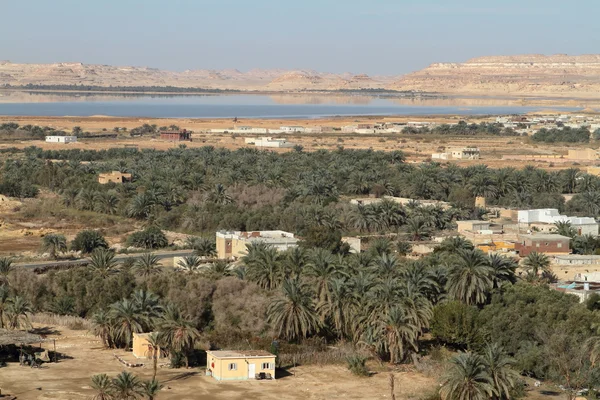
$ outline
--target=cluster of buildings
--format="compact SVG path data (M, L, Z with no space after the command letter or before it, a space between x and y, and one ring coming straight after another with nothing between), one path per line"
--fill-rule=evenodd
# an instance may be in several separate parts
M434 160L462 159L475 160L480 159L480 149L475 147L466 147L462 148L450 148L443 152L439 153L433 153L431 157L433 161Z
M545 115L539 115L525 116L521 115L515 116L498 116L494 121L505 128L510 128L523 135L532 135L543 128L548 129L560 129L567 127L575 129L582 128L588 128L592 132L600 128L600 117L593 115L586 115L549 114Z

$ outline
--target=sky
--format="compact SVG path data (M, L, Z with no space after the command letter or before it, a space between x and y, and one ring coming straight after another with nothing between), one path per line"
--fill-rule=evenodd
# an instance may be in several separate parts
M600 53L600 0L590 0L265 0L0 0L0 59L20 63L80 62L94 64L147 66L178 71L189 69L237 69L245 71L255 68L304 69L338 73L347 72L375 75L398 75L421 69L434 62L459 62L486 55L537 54L581 54Z

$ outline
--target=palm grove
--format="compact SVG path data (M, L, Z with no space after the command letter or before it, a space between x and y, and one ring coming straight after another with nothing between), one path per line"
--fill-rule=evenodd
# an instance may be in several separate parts
M175 363L184 364L193 359L196 347L233 347L252 340L255 345L271 350L273 336L282 339L281 356L321 346L322 340L345 342L374 358L395 363L406 362L440 344L464 352L453 358L441 391L452 398L507 398L518 393L519 380L515 372L565 383L572 392L595 384L597 304L580 305L571 297L547 290L547 260L536 254L526 262L528 272L519 278L514 260L498 256L487 256L462 239L448 239L431 255L415 261L404 258L412 243L452 226L454 220L481 215L473 206L474 196L485 196L491 204L521 207L554 207L595 216L599 214L600 180L574 169L551 173L536 168L491 170L483 166L464 168L435 164L405 165L402 153L344 150L276 154L243 149L234 152L209 147L194 149L179 148L166 151L120 149L85 151L6 150L0 183L0 192L17 197L34 197L41 189L58 195L57 207L138 220L151 227L189 232L191 247L203 247L201 255L208 255L207 241L192 236L212 234L217 229L286 229L303 236L302 246L282 253L261 244L251 246L239 264L216 263L200 270L198 258L186 260L178 272L160 269L150 253L133 262L117 263L112 252L101 247L93 252L92 265L37 276L8 266L3 269L3 294L0 310L9 310L2 320L14 318L13 304L20 298L23 316L34 310L87 317L107 347L129 347L132 332L158 331L156 339L169 351ZM439 207L402 206L386 201L370 206L353 206L342 200L346 195L392 195L449 201L454 206L446 210ZM370 233L390 236L372 241L368 252L351 255L339 239L349 233ZM97 174L110 169L133 173L135 182L120 185L98 185ZM560 193L578 193L566 205ZM49 239L48 247L63 251L63 240L55 247ZM557 355L570 354L566 361Z

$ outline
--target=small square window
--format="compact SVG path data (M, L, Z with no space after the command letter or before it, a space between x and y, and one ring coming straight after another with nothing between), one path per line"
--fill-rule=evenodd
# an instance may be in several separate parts
M557 248L562 248L562 243L558 243L557 246Z
M230 363L228 366L228 370L232 371L233 369L233 371L237 370L237 364L235 363Z
M540 246L540 244L538 243L536 243L536 247L539 248Z

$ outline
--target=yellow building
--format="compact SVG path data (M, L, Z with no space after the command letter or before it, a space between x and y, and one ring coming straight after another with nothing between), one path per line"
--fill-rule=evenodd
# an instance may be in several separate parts
M600 166L589 166L586 171L588 175L600 176Z
M218 381L230 380L271 379L275 379L275 362L276 356L268 352L260 350L234 351L227 351L207 351L207 375L211 375Z
M584 149L569 149L568 152L567 158L571 160L596 160L600 159L600 152L597 150L589 148Z
M115 183L119 183L130 182L132 178L132 175L127 173L122 173L118 171L113 171L109 173L103 173L99 174L98 180L100 184L106 184L111 182Z
M496 252L510 252L515 250L515 242L497 241L489 243L484 243L476 245L477 248L485 253Z
M296 239L293 233L277 230L277 231L227 232L216 232L216 240L217 258L222 259L238 258L245 255L247 250L246 246L251 243L262 242L274 248L279 251L284 251L290 248L297 246L298 239Z
M133 340L132 344L133 354L136 358L144 358L149 359L153 357L153 350L148 340L148 338L151 333L133 333ZM158 359L163 358L161 349L159 347L158 352Z

